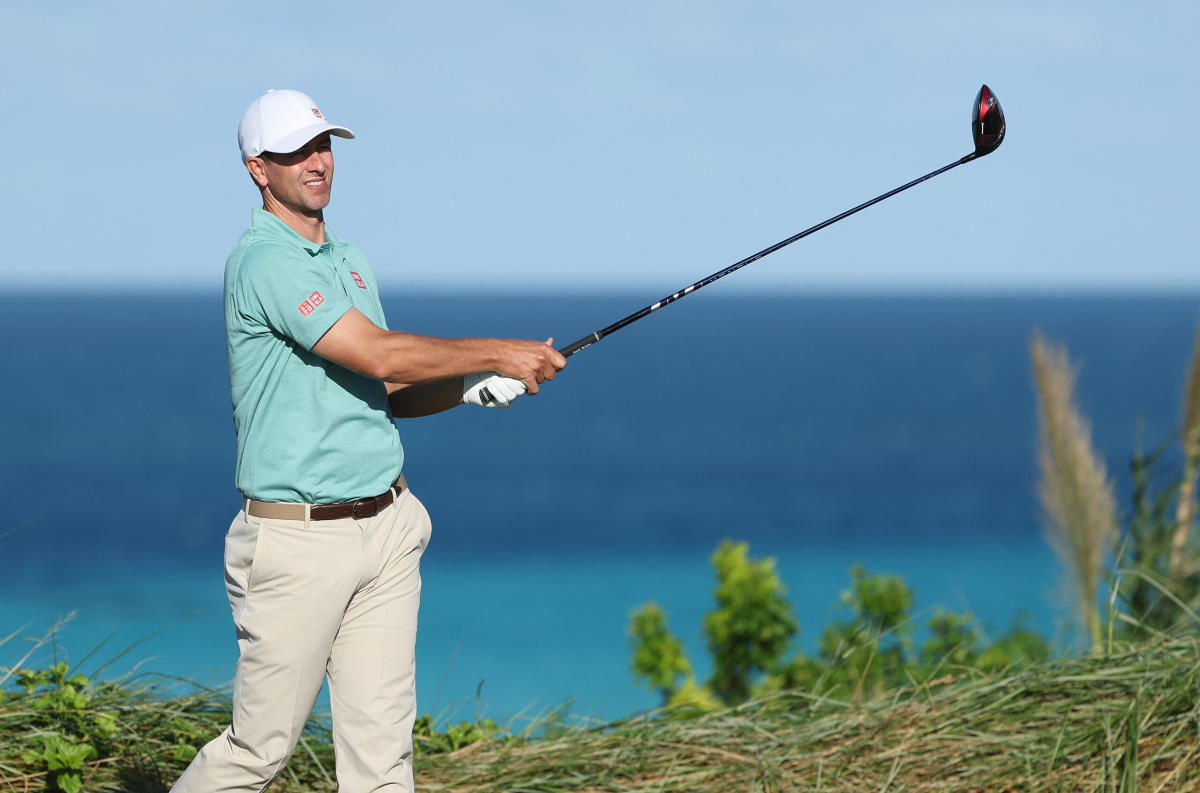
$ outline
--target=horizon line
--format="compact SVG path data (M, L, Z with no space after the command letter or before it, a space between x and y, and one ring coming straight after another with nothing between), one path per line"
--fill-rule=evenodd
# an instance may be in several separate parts
M849 298L893 297L1113 297L1200 298L1200 285L1152 284L1148 285L1108 284L979 285L961 284L938 286L927 284L893 284L866 286L826 284L817 285L755 286L731 284L719 291L743 297L840 297ZM476 285L467 288L426 283L401 287L385 284L380 294L383 299L405 296L476 297L497 295L541 298L638 295L653 302L649 289L636 286L615 287L610 284L602 286L578 285L555 288L544 285ZM67 297L109 296L120 295L134 297L193 296L221 294L222 284L138 285L96 283L50 288L40 284L0 284L0 295L53 295Z

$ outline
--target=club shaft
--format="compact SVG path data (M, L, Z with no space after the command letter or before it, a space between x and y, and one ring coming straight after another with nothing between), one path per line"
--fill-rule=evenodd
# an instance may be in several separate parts
M976 158L976 153L964 157L826 220L758 252L700 280L681 290L665 297L653 304L645 307L600 330L594 332L558 350L566 358L588 347L615 332L689 294L817 231L966 162Z

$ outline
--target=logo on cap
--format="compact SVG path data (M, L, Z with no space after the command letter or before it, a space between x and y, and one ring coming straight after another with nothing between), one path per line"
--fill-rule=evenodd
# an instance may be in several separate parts
M323 119L324 117L319 109L314 106L311 110L315 117L319 119Z

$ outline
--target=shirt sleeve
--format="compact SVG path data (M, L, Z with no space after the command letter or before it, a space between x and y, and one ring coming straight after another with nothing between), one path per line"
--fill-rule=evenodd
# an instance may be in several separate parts
M363 281L358 290L348 290L352 292L364 290L370 297L369 301L356 303L362 312L378 326L385 330L389 330L385 314L380 301L376 278L362 251L353 245L346 245L346 263L352 270L352 274Z
M333 270L321 256L311 256L282 245L260 244L248 250L238 275L237 294L239 309L264 325L291 339L309 351L320 339L353 305Z

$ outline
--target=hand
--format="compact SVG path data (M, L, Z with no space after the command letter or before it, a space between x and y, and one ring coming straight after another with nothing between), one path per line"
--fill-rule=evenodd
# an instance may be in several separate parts
M541 383L554 379L557 372L566 366L567 361L553 346L553 337L543 342L537 342L522 340L495 340L500 347L498 355L500 363L495 367L498 373L515 379L523 383L528 394L533 395L539 392Z
M518 380L490 371L465 375L463 379L464 390L462 399L464 403L483 407L506 408L519 396L526 392L525 384ZM490 401L485 399L484 393L491 395Z

